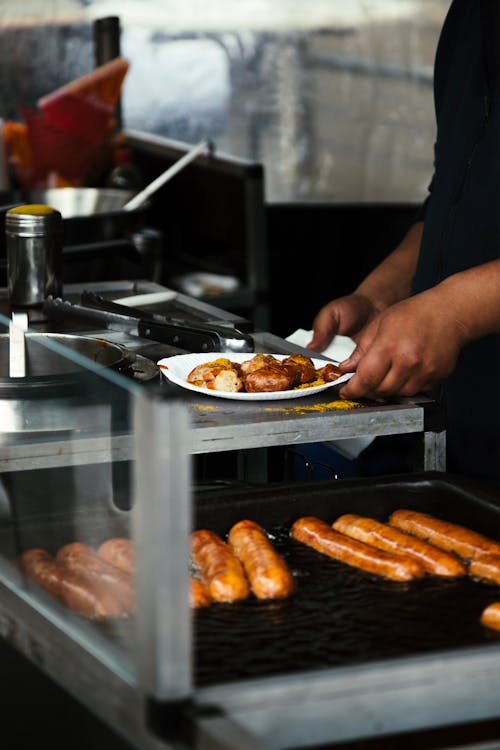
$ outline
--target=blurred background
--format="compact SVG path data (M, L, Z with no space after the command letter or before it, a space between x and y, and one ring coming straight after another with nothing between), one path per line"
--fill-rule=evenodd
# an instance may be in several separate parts
M120 16L122 54L131 62L122 95L123 126L190 142L210 137L221 151L264 163L266 178L266 200L270 203L323 203L327 202L418 203L425 194L431 173L434 124L432 93L432 69L437 37L450 0L241 0L235 4L226 0L51 0L0 0L0 117L18 120L21 106L34 107L38 98L94 68L92 25L97 18Z
M36 110L43 98L110 60L111 27L120 53L129 66L120 91L118 113L121 130L184 143L185 149L202 140L212 140L217 154L230 156L232 177L223 176L226 166L213 162L213 176L193 167L158 194L151 211L152 226L162 232L163 271L154 278L169 287L185 289L184 282L200 272L226 276L240 284L236 298L218 296L215 304L253 319L257 326L285 337L298 328L310 329L315 314L329 299L349 292L400 241L424 197L431 178L435 132L433 100L433 64L439 33L451 0L209 0L7 0L0 0L0 118L11 123ZM144 182L154 179L180 153L161 154L132 141ZM70 146L68 154L86 163L80 149ZM109 169L92 184L108 184ZM238 167L238 158L261 171ZM122 274L143 273L124 265ZM73 262L71 281L79 270ZM56 140L51 150L62 153Z

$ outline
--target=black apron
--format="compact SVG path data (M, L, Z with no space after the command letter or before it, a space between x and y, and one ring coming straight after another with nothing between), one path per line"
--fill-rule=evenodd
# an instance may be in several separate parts
M414 294L428 289L450 275L500 257L500 3L496 0L453 0L441 34L436 54L434 84L437 131L433 177L429 196L423 207L424 230L421 250L413 287ZM500 336L492 335L474 342L463 349L454 372L435 396L443 404L447 433L447 471L500 482Z

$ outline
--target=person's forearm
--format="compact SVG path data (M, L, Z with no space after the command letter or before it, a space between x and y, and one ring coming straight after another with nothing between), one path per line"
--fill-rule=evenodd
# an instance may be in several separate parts
M463 332L464 344L492 333L500 333L500 259L483 264L453 275L447 278L434 288L439 297L441 307L452 313Z
M405 237L392 253L379 264L363 281L354 292L369 299L375 309L380 312L389 306L409 296L419 254L424 222L416 222L409 230Z

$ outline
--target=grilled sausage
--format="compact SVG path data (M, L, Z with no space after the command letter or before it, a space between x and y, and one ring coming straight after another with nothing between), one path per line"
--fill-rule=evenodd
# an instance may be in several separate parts
M192 369L186 378L187 382L201 388L220 391L237 392L243 390L243 382L241 378L241 371L239 365L225 358L219 358L219 359L199 365Z
M453 553L466 560L473 559L486 553L500 554L500 543L459 525L444 521L427 514L410 510L400 509L391 514L389 521L390 525L431 543L440 548Z
M304 384L309 383L317 379L318 376L316 370L312 361L309 357L299 353L295 353L287 357L282 360L282 366L291 365L298 368L299 374L299 384Z
M247 360L241 364L241 370L243 375L246 392L270 392L288 390L293 388L300 384L301 380L301 367L297 364L292 362L284 363L276 358L272 355L259 353L249 360Z
M81 579L58 562L45 550L36 548L24 551L20 556L19 563L21 569L30 579L65 605L72 610L88 618L95 619L114 618L123 615L123 607L117 598L106 588L99 585L91 585Z
M190 577L190 584L189 595L190 607L194 609L198 608L202 608L210 605L212 601L210 594L206 587L201 581L193 577Z
M500 585L500 555L485 553L483 555L471 560L468 569L469 576L475 578Z
M255 596L259 599L272 599L288 597L294 591L294 579L281 555L275 550L263 528L251 520L242 520L234 525L230 530L228 540L238 558L240 559L250 582L251 588Z
M311 547L320 552L349 565L386 578L398 581L407 581L424 576L425 572L422 566L414 559L400 555L394 555L361 542L337 531L325 522L315 517L304 517L299 519L293 524L291 532L293 538Z
M100 558L92 547L82 543L74 542L63 546L56 554L56 561L62 564L73 573L90 584L96 583L108 589L122 604L124 612L129 613L134 610L135 595L132 577L122 570Z
M134 545L131 539L119 537L106 540L100 545L97 551L98 555L107 562L132 575L136 574L135 573L136 566Z
M496 630L500 630L500 602L494 602L486 607L483 611L480 618L481 623L488 627Z
M343 373L339 369L337 366L332 363L329 363L324 366L318 369L317 372L318 376L326 382L331 382L338 379Z
M231 547L216 534L210 530L202 529L191 533L190 545L192 561L199 572L202 581L208 589L212 600L219 602L231 602L247 598L250 592L249 584L241 563L234 553Z
M458 577L466 575L466 569L459 559L450 553L446 552L431 544L374 519L353 514L345 514L336 519L332 528L348 536L375 547L396 554L402 554L417 560L428 573L439 576L448 577Z

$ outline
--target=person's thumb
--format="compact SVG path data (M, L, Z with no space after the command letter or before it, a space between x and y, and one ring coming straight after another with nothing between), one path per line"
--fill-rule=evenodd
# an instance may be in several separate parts
M350 372L354 372L356 369L362 356L363 352L358 345L353 351L349 357L340 362L338 366L341 371L345 373Z

